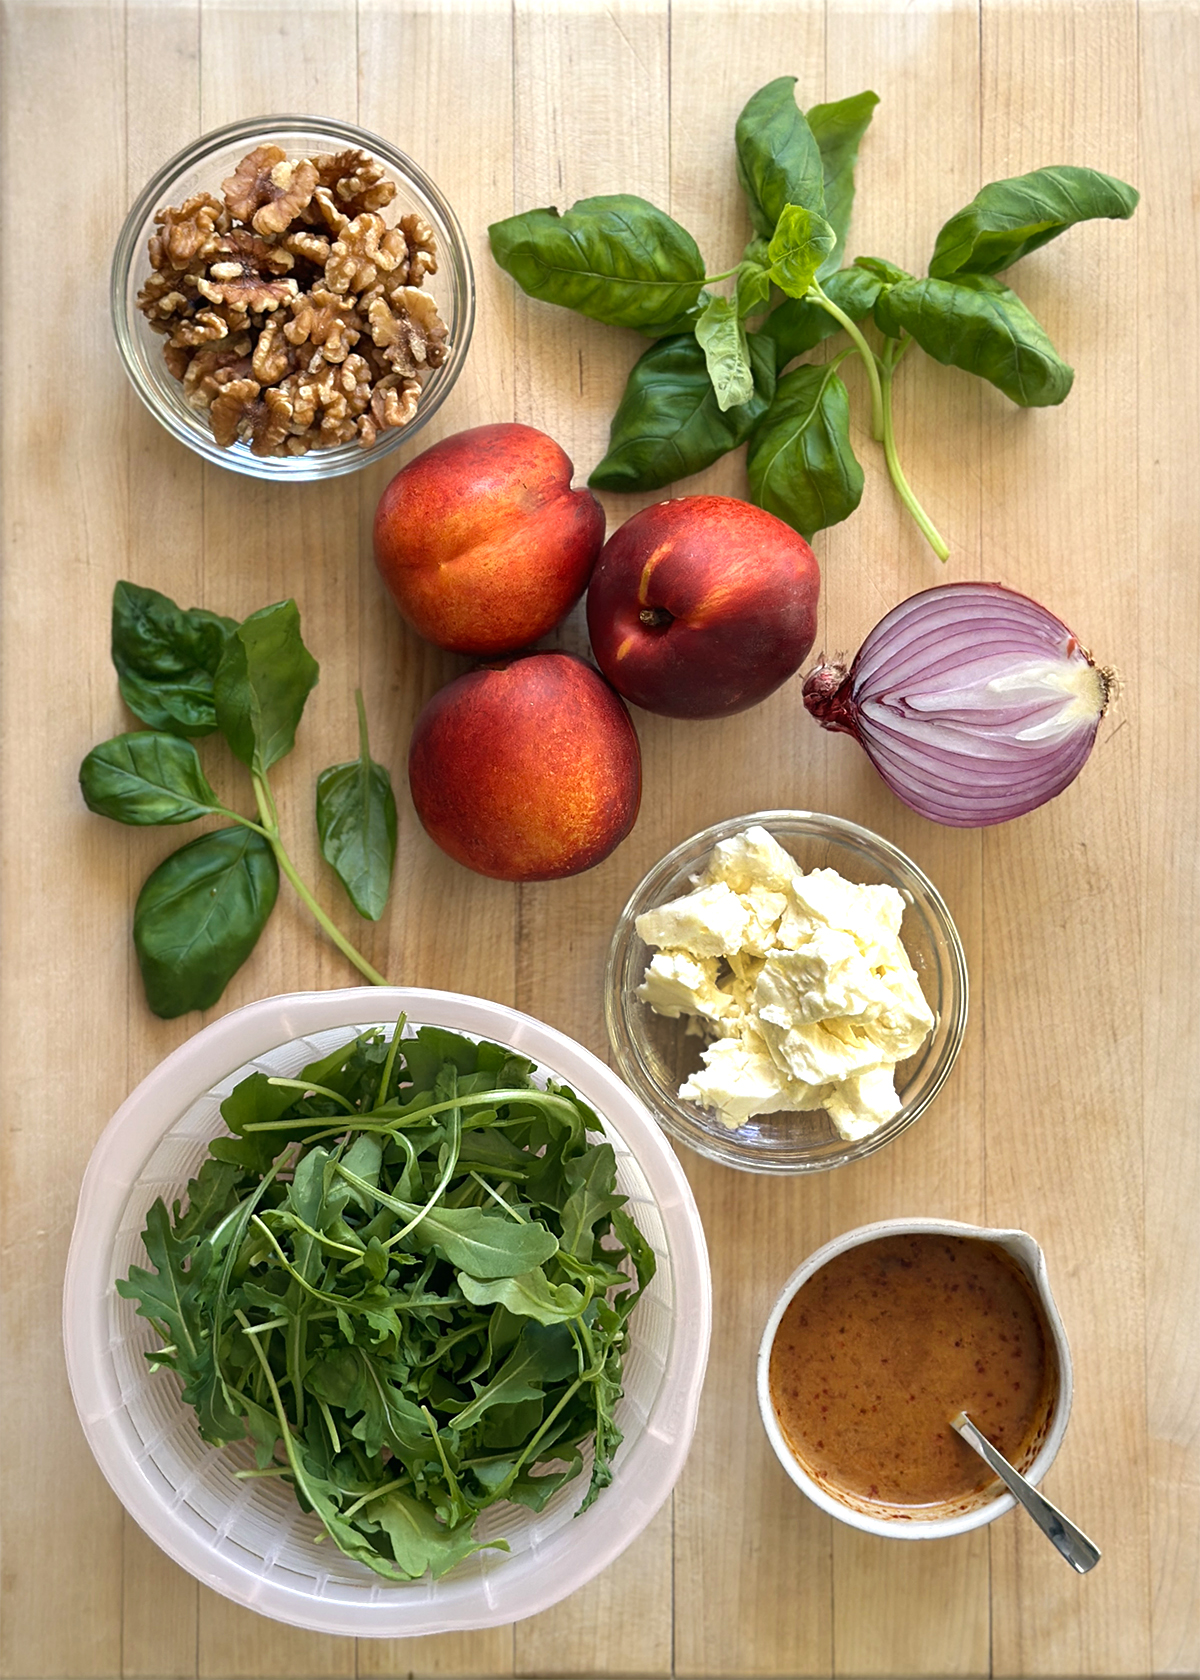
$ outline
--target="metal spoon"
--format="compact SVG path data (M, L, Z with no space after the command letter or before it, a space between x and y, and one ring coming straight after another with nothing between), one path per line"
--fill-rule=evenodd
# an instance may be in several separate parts
M950 1421L951 1425L1005 1483L1016 1498L1075 1570L1082 1574L1094 1567L1101 1557L1100 1550L1002 1456L963 1412L959 1411Z

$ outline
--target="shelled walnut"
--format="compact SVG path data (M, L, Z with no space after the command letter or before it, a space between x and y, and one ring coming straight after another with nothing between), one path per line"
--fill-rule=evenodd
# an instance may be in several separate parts
M290 159L280 145L257 146L222 184L223 198L199 191L179 206L160 209L149 245L150 272L137 300L152 329L164 336L167 367L182 384L187 404L206 413L216 442L225 449L241 440L257 455L288 456L356 441L368 449L383 431L409 425L417 413L423 378L446 359L447 329L423 281L438 270L435 232L419 214L405 213L394 226L382 214L398 191L382 164L361 149Z

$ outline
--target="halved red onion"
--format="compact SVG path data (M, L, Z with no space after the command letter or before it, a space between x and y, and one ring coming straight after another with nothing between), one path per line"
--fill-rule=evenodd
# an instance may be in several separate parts
M1090 753L1099 722L1118 686L1114 671L1096 665L1073 633L1058 618L1030 598L997 584L963 583L937 586L902 601L870 632L851 665L824 662L811 672L802 686L805 706L824 728L854 735L897 797L924 816L949 826L974 827L1011 820L1056 796L1075 778Z

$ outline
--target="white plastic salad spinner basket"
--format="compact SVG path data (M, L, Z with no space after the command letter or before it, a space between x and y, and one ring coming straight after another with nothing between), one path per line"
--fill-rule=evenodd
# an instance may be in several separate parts
M89 1445L116 1495L154 1541L194 1576L230 1599L299 1628L360 1637L420 1635L504 1624L544 1610L593 1578L636 1538L666 1499L682 1467L694 1430L711 1329L711 1284L702 1227L688 1182L657 1125L629 1090L590 1052L544 1023L493 1002L446 992L400 988L356 988L333 992L291 994L250 1004L209 1025L162 1062L122 1105L101 1136L84 1177L67 1266L63 1338L71 1390ZM431 1024L506 1045L537 1063L535 1077L562 1080L596 1111L616 1154L618 1187L658 1258L657 1274L633 1314L617 1420L624 1434L611 1482L588 1511L575 1517L588 1474L560 1488L540 1515L505 1503L485 1511L475 1531L482 1538L507 1537L512 1552L477 1552L440 1579L392 1584L316 1537L320 1519L301 1511L290 1488L273 1479L238 1480L233 1473L254 1463L248 1444L218 1450L203 1442L172 1372L151 1372L144 1355L159 1342L152 1328L115 1289L115 1280L146 1259L140 1236L154 1198L179 1199L223 1125L218 1105L254 1069L287 1077L370 1025L391 1025L403 1010L409 1031Z

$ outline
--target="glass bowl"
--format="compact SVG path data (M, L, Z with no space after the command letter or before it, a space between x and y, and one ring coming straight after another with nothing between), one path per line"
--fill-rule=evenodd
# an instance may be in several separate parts
M694 1430L711 1329L711 1283L703 1230L689 1184L663 1135L630 1090L590 1051L533 1018L495 1002L434 990L362 987L273 997L232 1012L201 1030L154 1069L111 1119L93 1152L83 1182L67 1264L63 1314L64 1348L72 1395L89 1445L114 1492L152 1540L198 1579L234 1601L296 1627L347 1636L400 1637L499 1626L542 1611L593 1578L641 1533L668 1495L682 1468ZM657 1270L633 1314L615 1420L625 1436L613 1460L613 1480L586 1512L574 1515L589 1475L560 1487L540 1513L502 1502L481 1513L478 1538L507 1537L512 1552L478 1551L438 1580L391 1583L314 1536L320 1525L278 1479L238 1479L254 1460L247 1442L217 1450L203 1441L173 1373L148 1370L145 1354L162 1341L114 1286L133 1264L146 1264L141 1234L154 1199L176 1202L224 1125L218 1105L250 1070L287 1078L372 1025L390 1030L403 1010L407 1037L424 1023L509 1046L536 1063L534 1078L565 1082L599 1117L617 1160L617 1187L657 1257Z
M474 281L467 245L455 214L436 186L410 158L379 136L346 123L312 116L280 115L243 120L206 134L166 163L149 182L129 212L118 239L111 272L111 305L118 348L128 375L143 402L172 435L211 462L242 474L270 480L298 482L336 477L375 463L409 440L434 416L456 381L468 349L474 321ZM151 270L147 248L156 212L203 190L220 195L222 182L253 148L272 141L292 157L361 148L383 163L399 190L383 214L389 226L408 211L420 213L436 232L438 268L425 285L449 331L445 362L428 372L414 418L408 425L382 430L370 448L353 442L296 456L256 456L241 440L224 449L215 442L206 412L188 406L181 381L170 372L164 356L165 337L153 331L135 301Z
M605 981L605 1017L617 1067L624 1078L672 1137L714 1161L749 1171L784 1174L830 1169L875 1152L912 1125L931 1103L949 1075L962 1042L967 1017L968 979L961 941L948 910L934 886L909 858L883 838L844 819L812 812L776 810L727 819L689 838L664 857L641 881L621 913L610 948ZM678 1097L678 1089L700 1066L705 1040L686 1031L686 1020L657 1014L635 995L653 952L637 935L634 921L645 911L690 892L715 843L754 825L765 827L805 871L829 867L856 884L883 883L897 888L906 902L900 935L934 1016L934 1028L914 1056L896 1066L896 1088L903 1107L869 1135L852 1142L841 1136L824 1110L757 1115L731 1130L710 1110Z

